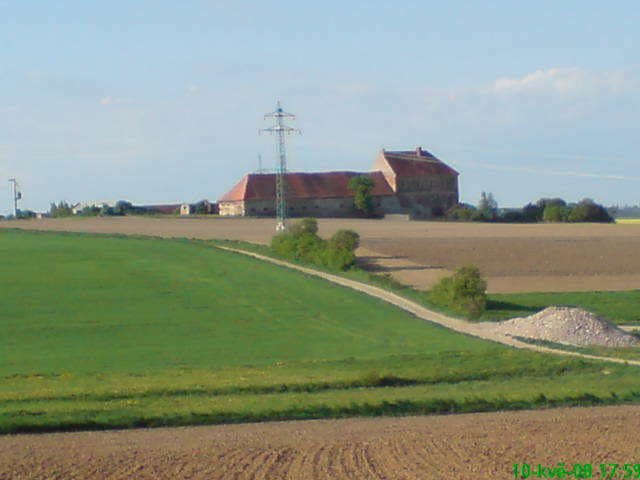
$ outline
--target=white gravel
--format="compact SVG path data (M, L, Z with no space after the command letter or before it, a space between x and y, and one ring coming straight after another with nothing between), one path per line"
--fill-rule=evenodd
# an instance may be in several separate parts
M606 319L585 310L577 308L551 306L529 317L511 319L507 321L492 324L491 329L496 332L512 336L545 340L570 345L583 346L628 347L638 345L640 340L636 337L618 327Z

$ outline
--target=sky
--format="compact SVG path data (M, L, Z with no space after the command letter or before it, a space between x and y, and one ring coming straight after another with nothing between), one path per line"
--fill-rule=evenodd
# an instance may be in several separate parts
M50 203L127 200L137 204L192 202L218 199L246 173L257 170L259 154L265 168L276 168L275 138L257 132L270 125L262 116L274 109L277 100L297 118L289 123L303 132L286 140L289 168L294 171L369 170L379 150L426 149L460 172L460 200L476 204L482 191L492 192L500 206L511 207L553 195L575 202L587 196L605 204L639 204L640 98L640 1L430 1L326 0L321 2L214 0L88 2L84 0L0 0L0 214L9 212L11 204L9 177L17 177L23 191L22 209L47 211Z

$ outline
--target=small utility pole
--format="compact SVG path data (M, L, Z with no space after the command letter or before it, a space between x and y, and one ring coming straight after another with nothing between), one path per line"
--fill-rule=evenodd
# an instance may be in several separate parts
M18 209L17 202L22 198L22 194L18 189L18 184L16 178L11 178L10 177L9 182L13 184L13 191L14 211L14 215L17 219L18 215Z
M265 119L271 118L275 119L275 125L269 128L259 130L266 132L276 134L279 158L279 163L276 176L276 216L277 220L276 227L277 232L286 231L286 182L285 175L287 171L286 159L285 142L286 135L300 132L299 130L286 126L282 120L286 118L295 119L294 115L283 110L279 101L277 101L276 110L264 116Z

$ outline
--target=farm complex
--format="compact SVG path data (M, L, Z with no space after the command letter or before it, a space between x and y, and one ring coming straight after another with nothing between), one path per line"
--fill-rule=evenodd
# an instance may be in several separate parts
M310 173L289 173L285 175L288 216L345 217L354 215L353 201L354 193L348 187L349 181L356 176L367 175L374 183L371 194L375 214L409 214L415 217L427 218L441 214L458 203L458 172L421 147L417 147L414 151L381 151L375 161L371 172L361 173L349 171ZM275 216L276 174L251 173L247 175L219 200L220 216Z

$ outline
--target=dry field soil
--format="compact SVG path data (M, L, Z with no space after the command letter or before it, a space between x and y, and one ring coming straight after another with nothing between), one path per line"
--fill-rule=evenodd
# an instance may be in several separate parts
M424 289L456 267L471 263L477 264L488 281L490 293L583 291L640 289L640 224L493 224L342 219L320 219L320 234L327 237L340 228L354 228L362 237L362 246L358 253L362 263L372 270L392 273L400 282ZM168 237L190 237L206 239L236 239L259 243L268 243L274 231L274 219L170 218L127 217L123 218L74 218L0 222L0 226L48 230L152 235Z
M0 438L0 480L42 479L91 480L110 479L160 480L165 479L255 479L260 480L355 479L422 480L427 479L492 480L513 478L513 463L556 467L559 462L568 465L590 463L599 471L599 463L640 463L640 443L637 439L637 427L640 423L640 406L623 406L473 414L449 416L332 420L146 430L7 436Z

